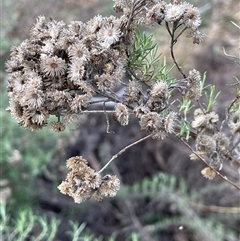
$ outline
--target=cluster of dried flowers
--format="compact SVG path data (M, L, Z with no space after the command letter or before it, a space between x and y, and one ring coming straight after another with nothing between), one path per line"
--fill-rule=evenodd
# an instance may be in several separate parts
M190 30L188 37L193 37L193 43L199 44L206 36L198 30L201 23L199 10L191 4L174 0L169 3L162 0L115 0L114 10L123 14L119 18L112 16L108 17L96 16L85 23L78 21L73 21L68 24L53 20L47 21L44 16L40 16L30 32L30 38L25 40L18 46L13 47L11 53L11 59L6 63L9 81L7 89L10 103L8 110L17 120L19 124L32 130L40 129L47 125L49 116L54 114L58 119L49 124L53 131L64 131L66 125L79 120L79 116L95 105L94 97L102 97L103 110L105 111L105 102L111 101L116 104L111 116L122 125L128 125L130 115L137 117L139 121L140 129L150 133L153 138L164 139L168 133L174 133L178 116L176 112L172 110L169 100L173 89L179 90L185 98L192 100L198 100L200 96L199 82L201 78L198 72L194 69L189 72L189 76L183 75L184 79L177 82L168 83L165 79L146 82L143 76L134 73L134 68L129 69L128 64L131 46L134 42L137 24L151 25L165 23L174 44L180 35L174 39L174 32L178 27L183 27L182 33L186 30ZM119 187L120 183L117 177L108 175L103 177L88 166L86 161L81 157L72 157L67 162L67 167L72 169L63 183L59 187L60 191L73 197L75 202L79 203L90 198L100 200L105 196L114 196ZM198 132L196 144L199 156L210 157L212 166L219 167L224 151L228 148L229 140L224 134L216 130L216 123L219 117L214 113L205 114L202 110L196 110L193 126ZM124 94L119 97L116 93L116 87L124 88ZM169 25L173 26L171 32Z
M214 112L206 113L201 109L196 109L194 113L194 120L192 123L192 127L197 131L196 144L196 152L191 154L190 157L193 160L200 158L206 159L212 168L219 170L221 170L223 163L223 159L231 159L229 155L230 138L223 132L219 130L217 125L219 121L219 116ZM233 136L238 135L239 137L240 131L240 115L239 111L229 113L228 118L228 125L230 129ZM209 167L205 167L201 172L203 176L209 179L213 179L217 174ZM238 157L239 155L239 151L237 147L236 150Z
M136 26L140 23L151 24L164 22L171 22L184 25L197 35L198 28L201 23L199 11L189 3L174 1L168 4L164 1L159 0L151 1L127 1L120 0L115 3L114 10L124 12L120 19L113 16L107 17L97 16L84 23L80 21L73 21L68 25L62 21L58 22L54 20L48 21L44 16L40 16L30 32L30 38L25 40L18 46L13 47L11 53L11 59L6 63L9 79L8 92L10 100L10 105L8 109L17 120L19 124L32 130L40 129L46 125L50 115L56 115L58 119L50 124L53 131L63 131L66 124L76 121L84 108L88 107L91 103L92 98L96 95L102 96L121 104L116 106L116 119L123 125L127 125L129 113L136 113L140 119L141 129L157 132L164 126L164 121L158 117L160 111L164 108L168 92L168 85L162 80L150 87L150 94L143 94L141 84L131 81L123 83L125 74L127 72L128 50L134 40ZM124 98L118 99L114 93L114 87L121 85L125 86ZM167 119L171 122L174 116L173 112ZM165 126L170 126L169 132L173 128L167 122ZM198 37L199 42L203 37ZM148 123L147 119L153 123Z
M72 157L67 160L67 168L72 170L67 174L66 180L61 183L58 187L62 194L66 194L72 197L76 203L80 203L91 198L100 202L103 198L108 196L111 197L115 196L117 191L120 187L120 181L117 176L106 175L103 177L98 173L87 165L89 163L80 156Z
M214 112L204 113L202 109L196 109L194 113L194 120L192 123L192 127L196 129L198 134L196 140L196 150L197 155L205 159L208 158L209 160L209 164L216 169L221 169L224 156L229 147L230 141L226 134L222 132L217 130L217 124L219 120L219 116ZM207 178L212 179L215 177L216 173L209 168L211 167L207 167L202 170L202 174ZM193 160L198 158L193 152L190 156Z

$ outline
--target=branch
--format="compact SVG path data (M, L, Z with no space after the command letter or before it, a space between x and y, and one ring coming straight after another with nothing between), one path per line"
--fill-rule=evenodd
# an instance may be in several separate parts
M205 205L198 203L194 203L190 201L187 201L192 207L202 211L210 212L227 213L240 213L240 207L226 207L210 205L210 206Z
M84 113L86 114L95 113L93 114L102 113L100 114L105 113L112 113L115 111L111 110L104 110L106 111L102 110L85 110L81 112L81 114Z
M226 111L227 111L227 114L229 114L231 109L236 102L237 102L240 97L239 93L231 102L229 106Z
M129 18L128 19L127 26L126 24L126 29L125 42L128 38L129 33L130 25L134 17L136 16L135 11L139 9L144 2L144 0L140 0L138 1L132 1L132 4Z
M171 32L169 26L167 22L166 21L166 26L167 30L171 37L171 43L170 47L171 55L173 61L179 71L183 76L185 79L186 77L186 76L183 72L181 67L178 64L175 58L173 50L173 47L177 40L176 38L175 40L174 33L176 29L172 29L174 30ZM185 29L180 33L181 35ZM177 38L179 37L178 35Z
M107 128L106 132L109 134L110 133L114 133L112 134L116 133L113 131L109 131L110 126L109 121L108 115L107 115L105 106L105 102L103 102L103 108L106 119L107 124Z
M131 147L151 137L154 134L150 134L130 144L122 149L111 158L100 171L97 172L100 173L104 170L105 170L108 165L115 159L124 152Z
M228 178L224 176L220 173L208 163L199 155L194 151L190 145L181 138L178 137L179 140L189 148L192 152L193 153L202 161L212 170L219 176L224 180L239 190L240 190L240 186L239 186L231 181L227 179Z
M236 56L234 56L227 54L224 47L222 47L224 54L228 57L239 60L240 58Z

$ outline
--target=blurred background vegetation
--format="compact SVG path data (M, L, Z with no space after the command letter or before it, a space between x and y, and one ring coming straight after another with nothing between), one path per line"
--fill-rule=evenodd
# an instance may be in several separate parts
M128 127L121 127L114 122L111 126L116 135L106 134L105 117L88 115L87 122L83 121L79 129L70 128L62 134L52 133L49 129L33 132L20 127L5 109L9 105L6 92L7 78L4 68L4 63L9 57L12 44L18 44L29 36L29 31L37 16L42 15L67 22L74 20L86 21L97 14L108 16L114 13L112 9L113 2L109 0L42 0L2 0L1 5L1 43L0 58L1 104L0 115L1 119L0 214L0 240L57 240L61 241L76 240L120 240L199 241L239 241L240 193L217 177L212 181L206 181L199 172L204 167L203 163L190 161L188 151L176 140L169 138L163 141L149 140L134 147L123 154L110 166L111 172L119 176L122 181L121 189L115 199L106 199L99 203L90 201L79 205L75 204L71 198L60 194L57 187L66 176L65 159L75 155L83 155L96 170L125 145L141 137L137 124L133 119ZM230 22L232 21L239 25L240 17L240 3L234 0L191 0L190 2L199 7L202 13L203 23L202 29L209 37L199 46L193 45L190 39L182 38L176 46L176 57L185 70L195 68L202 72L207 71L207 83L215 84L218 91L222 91L215 110L220 116L224 115L225 109L234 97L236 90L230 84L234 83L233 75L239 77L239 66L231 59L225 56L222 50L223 45L228 54L239 55L239 30ZM159 43L159 49L166 57L168 64L172 66L169 54L169 38L163 26L146 30L149 34L153 32L156 39ZM223 169L223 173L232 180L239 182L239 173L236 168L226 164ZM177 71L173 70L172 76L178 77Z

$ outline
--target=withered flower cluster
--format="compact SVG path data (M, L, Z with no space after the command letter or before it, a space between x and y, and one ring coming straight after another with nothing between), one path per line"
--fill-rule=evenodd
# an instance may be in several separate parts
M128 113L127 109L132 110L142 102L149 112L157 112L141 121L141 129L158 131L161 124L170 125L156 117L165 105L168 88L163 79L151 87L148 96L143 96L141 84L131 81L123 83L128 61L128 49L134 40L136 26L140 23L151 24L164 22L183 24L193 32L197 32L201 21L199 11L190 3L174 1L170 4L160 0L145 1L139 0L134 1L118 0L115 4L114 9L123 13L119 19L113 16L108 17L96 16L85 23L78 21L73 21L68 25L62 21L47 21L44 16L40 16L30 32L30 38L25 40L18 46L13 47L11 51L11 59L6 63L9 81L8 90L10 105L8 109L17 120L19 124L32 130L40 129L46 125L50 114L58 117L57 121L51 124L51 129L55 131L61 131L65 129L65 125L77 119L76 115L81 114L82 110L90 105L92 98L96 95L100 95L126 106L119 110L120 105L116 106L116 119L125 126L128 122ZM124 98L118 99L114 94L114 88L122 84L126 85ZM147 118L155 124L145 123Z
M67 160L67 168L72 170L67 174L66 180L61 183L58 187L61 193L66 194L74 198L75 203L80 203L91 198L95 200L100 201L105 197L114 197L117 191L120 187L120 181L117 176L106 175L103 177L98 173L87 165L89 163L81 156L72 157Z
M72 120L74 115L81 114L82 108L87 107L92 98L97 92L104 93L110 91L121 82L125 72L124 68L127 60L125 46L121 38L123 34L122 29L122 19L118 19L112 16L108 18L97 16L85 23L78 21L74 21L67 25L63 21L58 22L54 20L47 22L44 16L40 16L31 31L30 38L24 41L18 46L12 48L11 59L6 63L9 74L9 81L8 90L10 101L10 105L9 110L12 114L18 120L19 124L32 130L39 129L46 125L49 115L55 115L60 118L62 115L65 124ZM64 130L64 124L52 123L51 128L56 131Z
M177 113L170 108L169 99L172 89L179 89L186 98L197 100L200 96L199 86L200 76L196 70L190 71L188 77L178 84L170 84L164 79L146 83L128 64L131 47L135 39L136 28L138 24L151 25L165 23L169 31L169 25L174 26L173 31L182 26L190 31L189 36L193 38L193 43L200 43L205 36L198 29L201 23L200 12L191 4L174 0L169 3L162 0L115 0L114 10L123 14L118 18L113 16L107 17L97 15L85 23L78 21L73 21L68 24L62 21L48 20L43 16L39 16L31 30L29 39L24 40L19 46L14 46L11 51L11 58L6 64L9 81L7 89L10 103L8 110L17 120L20 125L33 130L37 130L46 126L50 115L54 115L58 118L49 125L53 131L64 131L66 125L77 120L90 106L94 106L94 97L105 98L99 103L110 101L115 102L112 118L124 126L128 125L130 114L138 118L141 130L151 133L153 138L164 139L168 133L174 133L177 117ZM120 184L117 177L108 175L103 177L88 166L86 161L81 157L72 157L67 162L67 167L71 169L66 179L59 187L62 193L70 195L78 203L90 198L100 200L105 196L114 196ZM213 158L215 167L219 165L219 156L227 147L229 140L221 133L215 131L216 115L212 114L206 115L200 112L195 117L195 128L201 129L197 142L197 148L200 154ZM210 147L203 142L210 136L214 140ZM123 96L117 96L116 87L123 88L124 92Z
M226 134L218 130L217 125L219 120L219 116L214 112L206 113L201 109L196 109L194 113L194 120L191 126L197 130L196 147L196 153L201 157L208 160L209 164L215 169L222 169L222 163L224 159L228 149L230 143L230 139L226 135ZM211 167L207 167L202 170L202 175L209 179L213 179L215 177L216 173L209 168ZM191 154L190 157L192 160L199 159L195 154Z
M199 100L200 96L200 88L199 83L201 79L201 77L198 71L194 69L189 71L189 75L186 79L186 83L183 90L182 91L183 96L187 99L192 100Z

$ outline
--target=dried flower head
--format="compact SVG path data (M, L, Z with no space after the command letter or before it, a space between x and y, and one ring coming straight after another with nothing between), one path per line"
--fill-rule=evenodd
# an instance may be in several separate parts
M138 106L137 105L134 109L133 113L135 114L137 118L141 119L142 116L150 112L150 110L146 107L142 105Z
M46 124L47 122L48 116L48 112L46 110L42 109L27 109L25 113L25 114L27 118L31 123L36 124L40 126L42 126Z
M96 75L95 74L94 79L96 82L97 86L99 90L105 92L103 91L108 91L113 88L115 84L113 79L112 75L108 74L103 74L101 75Z
M201 75L200 75L199 71L195 70L197 69L193 69L189 71L188 82L189 80L189 85L191 85L198 84L201 79Z
M19 93L21 93L26 87L26 82L27 82L24 74L23 74L19 72L16 72L9 74L9 78L11 82L10 82L8 86L8 91L10 92L14 92L12 91Z
M202 42L206 36L207 35L201 32L197 29L192 31L187 35L187 37L192 38L193 38L193 44L196 44L194 43L198 44Z
M197 137L196 142L196 147L197 151L199 151L203 153L205 153L206 156L211 156L216 150L217 145L216 140L212 137L208 135L201 134L200 136L200 133Z
M29 108L36 109L40 108L43 104L44 102L44 95L42 91L37 89L33 89L29 88L29 93L28 91L24 99L25 104L22 105L25 105L26 104Z
M78 203L82 202L90 198L91 196L91 187L89 184L90 181L95 187L99 187L100 183L100 175L94 171L94 170L87 166L87 161L80 156L76 156L71 158L67 160L67 168L72 169L68 174L65 181L62 182L58 187L61 193L66 194L73 197L75 202Z
M121 125L126 126L124 125L128 125L129 119L129 115L128 110L126 106L120 103L117 103L115 106L115 111L113 113L113 118L118 121Z
M74 44L69 47L68 52L69 55L71 60L74 61L72 60L76 61L83 62L83 63L89 60L90 58L90 53L86 46L80 41Z
M181 93L185 96L184 97L190 100L198 100L200 97L200 88L199 83L201 79L201 77L198 71L194 69L189 71L189 76L187 77L186 90L185 90Z
M206 127L209 129L213 129L215 128L218 121L219 121L219 117L218 114L215 113L215 112L211 112L207 114L206 115Z
M94 34L98 32L103 23L104 19L103 16L99 15L98 15L96 16L95 16L86 23L86 29L90 34Z
M194 121L192 123L192 127L197 129L201 130L205 129L206 131L210 131L215 129L217 123L219 119L218 113L217 115L215 112L212 112L204 114L203 113L198 110L200 109L196 110L196 111L194 115Z
M142 96L142 86L136 81L129 81L129 82L125 90L124 97L123 95L124 101L124 102L130 105L135 102L136 103L138 103Z
M69 31L72 33L74 33L74 36L78 36L79 40L80 39L84 36L82 36L86 30L85 28L86 26L84 25L86 24L80 21L71 21L69 25L68 26Z
M104 73L111 74L112 74L114 70L115 67L114 67L113 63L109 62L105 64L103 70L106 72Z
M149 25L154 23L155 22L159 24L164 20L165 14L164 12L165 10L166 3L162 1L163 2L160 2L156 4L155 4L150 8L149 9L146 14L146 24Z
M201 19L199 10L191 4L187 3L183 3L183 7L185 8L185 14L184 12L183 22L185 26L192 29L193 30L197 29L201 24Z
M152 97L156 97L160 98L165 99L168 93L168 86L166 82L161 80L153 84L152 88L150 93Z
M6 110L10 112L15 119L16 117L16 119L19 123L22 119L24 114L24 108L20 105L21 104L17 101L10 100L9 103L10 105Z
M68 77L73 84L75 85L79 85L81 80L82 80L83 76L85 72L85 70L84 66L82 62L76 59L70 64L69 63L68 76Z
M66 61L61 58L57 57L58 56L49 57L45 55L45 56L42 57L41 64L41 68L43 72L47 75L51 76L52 77L56 76L60 76L64 74L67 67L66 63L64 62Z
M92 198L98 201L100 201L105 197L112 197L116 196L116 194L120 187L120 181L118 177L116 176L107 175L102 178L102 182L99 188L93 193Z
M121 30L116 26L112 24L108 23L107 23L100 29L98 35L99 41L100 41L102 46L106 48L111 47L109 46L115 43L118 42L121 35Z
M54 121L50 123L50 129L55 132L61 132L65 130L65 126L62 122L56 121L58 122Z
M182 4L173 4L169 3L171 4L167 4L165 10L165 16L164 20L167 22L173 22L178 20L183 16L185 8L184 10L184 8Z
M149 112L149 113L142 115L139 123L142 131L146 131L151 132L159 128L161 123L161 120L158 113L154 112Z
M213 137L217 143L217 146L218 150L222 152L227 150L230 144L230 140L226 135L226 134L222 132L218 132L214 134Z
M43 54L50 55L54 55L54 53L56 50L56 48L53 42L49 40L45 42L41 49L41 51Z
M164 109L165 105L166 104L164 99L160 98L157 98L153 96L150 96L150 97L147 102L147 107L152 111L156 112L160 112Z
M200 90L198 86L196 85L188 89L184 95L185 98L189 100L199 100L200 96L201 96L200 94Z
M177 117L177 113L172 111L165 117L164 121L164 125L165 129L168 133L174 133L175 122L176 122Z
M197 151L195 153L191 153L189 156L190 160L194 160L194 161L199 159L199 157L204 158L205 156L205 152L201 152Z
M216 173L209 167L207 167L205 168L201 171L201 173L205 178L212 180L214 177L215 179Z
M199 108L195 110L194 113L194 120L191 125L192 125L193 128L197 128L203 126L205 121L205 115L203 111Z
M58 187L61 193L73 197L75 203L80 203L88 199L92 198L99 201L108 196L112 197L115 196L117 191L120 187L120 183L119 179L115 176L107 175L103 177L98 173L87 165L89 163L81 156L71 157L71 158L67 160L67 165L66 163L67 168L72 170L67 174L66 180L61 183Z
M76 113L80 114L82 110L82 107L84 107L88 105L88 101L90 101L91 97L91 95L85 94L81 94L83 95L79 95L75 97L74 97L70 104L70 108L72 113Z

